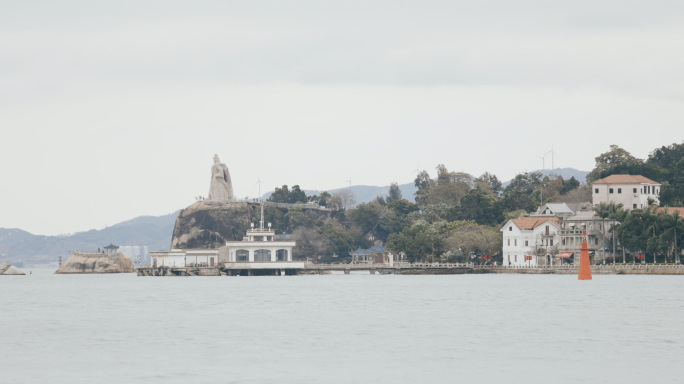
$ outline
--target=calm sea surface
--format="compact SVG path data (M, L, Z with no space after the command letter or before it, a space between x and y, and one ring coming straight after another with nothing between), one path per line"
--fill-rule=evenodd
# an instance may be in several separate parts
M162 278L127 275L54 275L48 270L35 270L32 276L0 276L0 383L490 383L684 383L684 276L594 276L594 281L578 281L576 276L488 275L424 276L366 275Z

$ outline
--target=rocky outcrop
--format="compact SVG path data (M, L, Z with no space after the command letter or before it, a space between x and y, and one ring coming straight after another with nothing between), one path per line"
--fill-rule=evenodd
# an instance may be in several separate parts
M174 228L171 246L172 249L191 249L195 248L204 249L218 248L224 246L226 241L237 241L242 240L250 223L255 220L253 209L254 204L243 202L219 201L206 201L199 201L180 211Z
M213 201L206 200L199 201L180 211L174 228L171 246L172 249L215 249L224 246L227 241L239 241L243 239L251 222L257 224L260 220L261 207L259 203L238 202L230 201ZM300 218L306 217L306 220L328 220L331 210L312 204L280 204L265 202L265 223L272 223L276 233L282 233L286 231L292 231L301 224Z
M115 254L92 253L88 252L74 251L67 261L54 273L59 274L88 274L111 273L133 273L137 271L130 259L119 252Z
M0 264L0 275L25 275L25 274L21 269L17 268L6 262Z

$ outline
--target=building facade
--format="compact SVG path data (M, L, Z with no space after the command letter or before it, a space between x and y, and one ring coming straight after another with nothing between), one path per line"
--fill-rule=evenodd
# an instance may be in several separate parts
M296 245L296 241L284 241L279 239L271 228L270 223L265 228L263 220L263 205L262 208L262 218L257 229L253 224L251 229L247 231L242 241L228 241L225 246L215 249L174 249L167 251L150 252L152 260L152 267L172 267L181 268L190 267L205 268L218 267L239 272L245 270L247 274L251 274L251 270L270 270L285 274L286 270L304 268L304 262L293 260L292 250Z
M661 184L640 175L612 175L596 181L592 183L592 202L596 207L601 203L608 203L612 202L623 205L623 209L631 210L644 208L652 204L659 205L659 196Z
M553 256L557 250L559 239L559 228L558 218L554 216L532 216L509 220L501 230L503 237L503 247L502 251L503 259L503 265L514 266L529 266L546 265L552 262Z

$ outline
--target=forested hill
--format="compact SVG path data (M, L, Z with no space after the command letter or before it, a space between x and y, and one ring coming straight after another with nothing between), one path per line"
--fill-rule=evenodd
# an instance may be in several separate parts
M96 250L112 243L119 246L130 245L147 246L149 250L169 250L173 229L178 211L167 215L159 216L142 216L99 230L80 232L66 236L52 236L34 235L20 229L12 229L0 228L0 260L5 260L4 254L8 254L7 259L14 263L21 262L43 262L56 261L58 256L64 256L75 250Z
M390 186L380 186L355 185L347 188L338 188L326 191L333 194L344 189L350 189L354 194L357 203L366 203L374 200L379 196L384 196L388 195ZM539 172L546 176L553 174L557 174L567 180L573 177L581 183L585 182L588 171L582 171L572 168L555 168L557 169L536 170L531 172ZM415 192L417 191L414 182L404 184L400 184L399 188L402 194L402 197L412 202L415 202ZM309 190L305 189L303 190L308 196L318 195L324 191L320 190ZM264 200L267 200L273 192L268 192L263 195ZM501 185L505 188L511 181L507 181Z

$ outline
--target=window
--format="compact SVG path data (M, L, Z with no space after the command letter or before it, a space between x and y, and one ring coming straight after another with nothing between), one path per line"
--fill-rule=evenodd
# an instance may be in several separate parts
M517 262L517 255L514 256L514 261Z
M620 188L618 188L618 194L621 194L622 193L622 189Z
M527 248L528 245L528 242L526 239L524 244Z
M598 245L598 237L597 237L593 240L595 240L595 245Z
M545 233L548 237L549 234L549 231L550 229L548 225L545 227Z
M512 231L512 226L509 226L509 231Z
M510 255L507 256L507 260L510 264Z
M514 242L514 246L517 246L517 239L515 239Z
M633 204L633 209L636 209L637 208L637 204Z
M236 253L237 259L236 257L236 261L241 262L241 261L244 262L249 261L249 251L245 250L238 250Z
M551 239L550 242L550 246L553 246L553 239Z
M595 188L595 193L598 194L599 193L599 189L597 188Z
M507 245L510 246L510 239L507 240Z
M271 254L270 250L260 249L262 250L259 250L255 251L255 261L259 262L260 261L271 261Z
M637 193L637 188L633 188L633 193Z
M562 240L562 244L565 245L566 245L566 238L563 238Z
M613 194L614 190L613 188L610 188L609 191L610 194Z
M277 261L288 261L288 251L284 249L281 249L276 251L276 257Z

